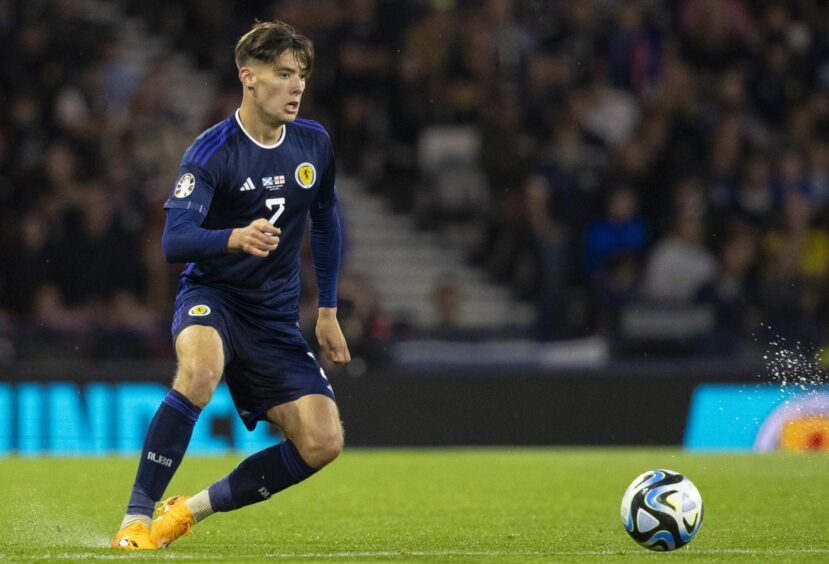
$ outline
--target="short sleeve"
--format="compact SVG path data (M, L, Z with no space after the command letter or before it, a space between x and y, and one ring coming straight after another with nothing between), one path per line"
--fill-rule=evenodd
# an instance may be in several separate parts
M164 209L193 209L206 217L216 189L216 182L214 176L201 166L190 163L181 164L179 177L168 198L164 205Z

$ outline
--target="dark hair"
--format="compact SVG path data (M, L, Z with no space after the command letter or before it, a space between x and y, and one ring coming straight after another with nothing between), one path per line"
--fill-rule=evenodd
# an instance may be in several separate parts
M251 59L268 63L274 63L285 52L289 50L293 51L299 63L309 75L312 70L314 61L314 49L313 42L307 37L301 34L292 26L279 20L263 22L256 22L251 29L239 39L235 47L235 59L237 67L241 68Z

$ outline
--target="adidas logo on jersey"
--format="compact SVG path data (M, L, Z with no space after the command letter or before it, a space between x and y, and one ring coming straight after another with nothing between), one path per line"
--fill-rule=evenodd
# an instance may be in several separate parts
M239 190L242 191L251 191L255 189L255 186L253 182L249 176L244 183L240 188Z

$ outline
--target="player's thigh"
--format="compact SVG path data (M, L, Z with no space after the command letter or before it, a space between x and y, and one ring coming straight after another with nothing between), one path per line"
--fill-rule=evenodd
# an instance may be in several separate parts
M173 387L197 405L203 407L209 401L221 378L225 363L223 341L217 329L208 325L194 325L186 326L178 335L175 344L178 366Z
M326 463L338 455L343 445L343 430L337 405L330 397L320 394L309 394L292 401L272 407L267 412L267 419L280 427L285 437L295 443L300 452L304 456ZM306 458L307 462L314 467L313 461Z

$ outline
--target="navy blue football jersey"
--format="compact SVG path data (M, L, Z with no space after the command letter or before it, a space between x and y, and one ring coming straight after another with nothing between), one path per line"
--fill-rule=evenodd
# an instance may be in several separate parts
M299 314L300 270L300 252L309 210L336 205L334 157L330 137L318 122L299 118L283 127L280 139L272 145L259 144L244 130L237 110L233 115L202 133L186 151L180 165L180 176L164 207L196 210L204 216L202 227L208 229L224 229L244 227L259 218L265 218L282 230L278 248L263 259L244 253L228 254L188 264L181 276L179 293L194 285L206 285L232 294L242 301L281 319L297 319Z

